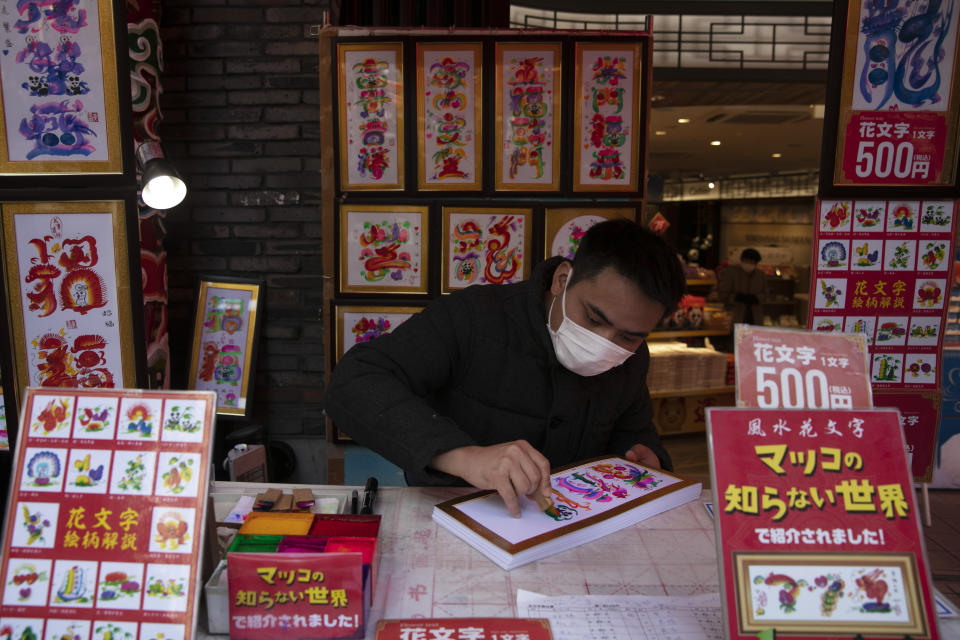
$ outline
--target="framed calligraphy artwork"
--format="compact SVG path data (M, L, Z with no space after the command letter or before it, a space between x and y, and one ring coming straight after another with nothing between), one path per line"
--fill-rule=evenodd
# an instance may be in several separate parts
M115 5L111 0L54 2L42 0L0 0L3 53L0 64L0 174L11 176L81 174L123 174L121 118L124 98L118 89L119 75L115 34ZM127 62L124 56L121 73L127 74Z
M642 133L639 116L643 103L641 76L641 43L593 43L577 42L576 46L574 90L575 94L573 191L602 191L636 192L640 189Z
M335 351L338 361L352 347L358 344L371 341L380 336L390 333L405 321L422 310L423 306L382 306L360 305L338 305L336 309L335 322Z
M482 186L482 120L481 116L482 88L481 84L482 45L465 43L417 43L418 188L422 190L480 190Z
M341 43L337 45L338 63L338 102L340 146L340 187L342 191L363 190L402 190L404 185L403 47L402 43L369 43L357 44Z
M560 178L560 146L557 139L561 132L561 43L498 43L496 47L496 190L535 190L558 191Z
M530 273L530 248L532 232L532 209L444 207L442 212L443 224L443 257L442 292L446 293L475 284L506 284L523 281Z
M545 212L545 257L562 256L568 260L572 260L583 236L590 227L605 220L621 218L635 219L635 210L631 208L565 208L551 209L547 208Z
M131 276L124 201L84 202L31 202L2 204L3 237L6 261L7 295L13 339L14 371L10 377L20 398L26 386L96 388L137 387L137 365L135 358L133 296L138 297L139 280Z
M216 276L200 277L191 351L190 367L188 373L188 389L215 391L217 395L217 415L249 416L250 412L260 321L259 306L263 284L261 280Z
M960 58L957 54L958 21L952 4L930 3L907 11L900 5L850 0L841 4L846 7L846 28L842 70L836 121L827 123L828 127L836 126L836 136L824 132L825 140L836 140L836 148L824 152L825 168L832 170L834 186L951 187L957 182L957 146L960 117Z
M426 294L428 288L427 267L427 242L428 206L341 205L339 222L340 226L339 268L340 292L412 294Z

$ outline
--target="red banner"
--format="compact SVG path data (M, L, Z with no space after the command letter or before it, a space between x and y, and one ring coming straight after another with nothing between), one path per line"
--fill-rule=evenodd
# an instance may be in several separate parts
M939 414L941 403L941 393L937 391L905 391L901 392L891 391L875 393L874 403L877 408L899 408L913 479L920 482L929 482L932 477L939 427Z
M802 331L775 329L738 324L735 329L735 359L737 367L737 406L767 408L798 408L835 409L868 408L872 406L869 380L867 347L862 337L849 335L825 335Z
M941 185L947 135L947 123L945 114L930 112L868 111L864 112L852 112L847 124L842 147L838 147L839 163L845 181L859 185Z
M327 638L362 638L364 633L364 595L361 553L229 553L228 558L230 613L230 638L237 640L257 640Z
M891 635L937 639L928 572L917 510L898 413L893 410L818 411L814 410L708 409L708 431L721 563L722 588L730 639L751 638L768 627L797 638Z

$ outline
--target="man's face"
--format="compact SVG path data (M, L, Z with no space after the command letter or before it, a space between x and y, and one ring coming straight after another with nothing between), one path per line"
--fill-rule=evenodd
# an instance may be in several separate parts
M566 290L565 311L570 320L630 351L637 350L662 317L665 312L664 306L643 294L638 287L612 267L608 267L591 279L580 280ZM572 265L566 262L557 267L551 284L550 293L557 298L549 317L549 324L553 330L557 330L562 322L561 305L564 290Z

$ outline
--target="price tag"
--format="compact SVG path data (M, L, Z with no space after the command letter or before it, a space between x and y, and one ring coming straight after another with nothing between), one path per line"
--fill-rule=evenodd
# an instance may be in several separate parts
M736 389L738 407L801 409L847 409L872 407L872 399L866 342L862 335L826 335L810 332L737 325L735 329L735 358L737 370Z
M931 185L940 184L944 161L947 123L942 113L920 112L878 111L874 112L853 112L848 120L842 146L838 145L839 161L846 184L889 185Z

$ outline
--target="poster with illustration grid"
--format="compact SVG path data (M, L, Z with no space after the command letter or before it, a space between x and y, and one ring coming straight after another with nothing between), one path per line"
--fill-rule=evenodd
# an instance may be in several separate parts
M875 406L897 406L906 417L918 408L906 404L911 396L936 394L940 387L941 346L946 325L947 303L952 277L954 242L956 227L956 202L951 200L922 200L906 199L818 200L814 240L808 328L821 333L839 332L865 335L870 353L870 379L875 395L884 391L890 405L882 405L875 397ZM937 421L934 407L940 403L934 398L924 413L930 415L905 430L908 445L915 454L912 463L916 478L924 478L929 472Z
M199 572L217 395L208 391L183 392L53 389L30 388L25 398L4 527L4 543L0 568L0 633L15 638L44 638L154 640L188 640L194 637L201 582Z

